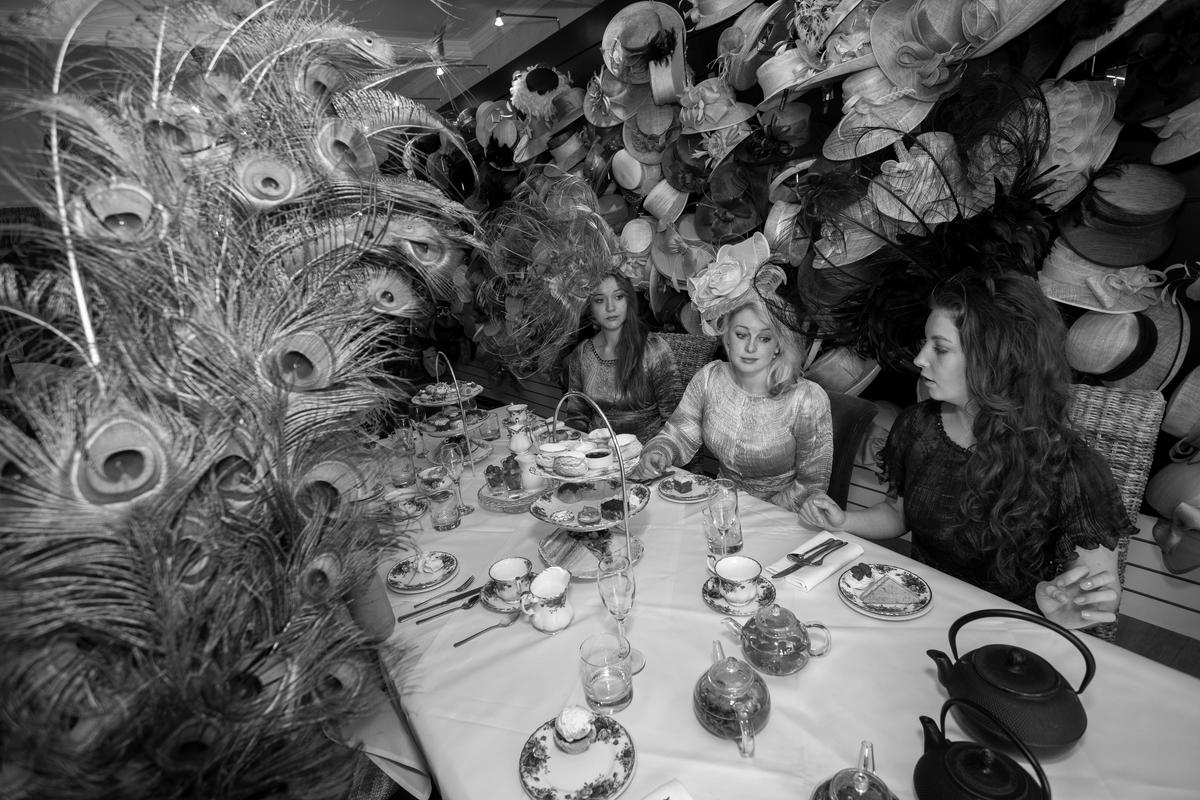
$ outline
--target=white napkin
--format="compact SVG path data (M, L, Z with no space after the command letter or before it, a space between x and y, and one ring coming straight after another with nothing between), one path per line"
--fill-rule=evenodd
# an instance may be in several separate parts
M809 591L834 574L839 572L862 555L864 551L861 545L850 542L829 554L820 566L804 566L783 580L805 591ZM821 532L790 552L801 554L810 551L824 542L839 538L828 532ZM767 567L768 574L774 575L793 564L786 555Z
M672 779L656 788L641 798L641 800L695 800L686 789L681 782L676 779Z

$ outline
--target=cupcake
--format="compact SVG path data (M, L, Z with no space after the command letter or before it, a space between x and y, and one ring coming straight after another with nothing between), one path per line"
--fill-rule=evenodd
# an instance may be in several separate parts
M565 707L555 721L554 728L554 742L559 749L568 754L578 754L586 750L595 739L595 730L592 711L578 705L570 705Z

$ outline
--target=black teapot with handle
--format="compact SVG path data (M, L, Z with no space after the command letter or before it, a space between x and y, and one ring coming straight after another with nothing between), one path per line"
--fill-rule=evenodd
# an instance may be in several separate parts
M925 716L919 717L925 733L925 751L914 768L913 781L918 800L1051 800L1050 786L1041 765L1024 743L993 715L981 706L964 699L951 698L942 705L940 724ZM956 706L969 712L974 719L983 720L1000 731L1021 751L1036 773L1036 781L1009 756L976 742L949 741L944 733L947 711Z
M938 679L946 688L951 698L962 698L980 705L998 719L1027 746L1038 748L1062 748L1078 741L1086 729L1087 717L1079 697L1095 675L1095 663L1092 654L1079 638L1063 627L1038 615L1023 611L1003 609L986 609L963 615L948 629L952 659L938 649L926 651L936 664ZM956 635L965 624L987 617L1013 618L1047 627L1068 639L1079 651L1085 661L1085 672L1078 689L1074 689L1054 667L1039 655L1014 645L988 644L958 657ZM996 737L1002 736L1000 729L981 718L964 722Z

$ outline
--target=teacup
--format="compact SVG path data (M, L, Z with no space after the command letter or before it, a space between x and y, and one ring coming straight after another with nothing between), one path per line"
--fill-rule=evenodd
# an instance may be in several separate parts
M717 578L719 592L726 601L732 605L739 606L749 603L756 599L758 592L758 583L762 570L761 564L755 559L742 555L728 555L716 561L713 570Z
M523 424L527 422L528 416L528 408L527 404L511 404L505 407L508 414L508 422L515 424Z
M491 566L488 573L493 585L495 595L502 600L509 602L516 601L522 594L528 590L532 579L532 564L529 559L522 557L508 557L495 562Z
M521 596L521 607L523 612L530 616L533 627L541 632L553 634L567 627L573 619L574 611L567 598L571 575L569 571L559 566L551 566L539 573L532 581L528 591Z

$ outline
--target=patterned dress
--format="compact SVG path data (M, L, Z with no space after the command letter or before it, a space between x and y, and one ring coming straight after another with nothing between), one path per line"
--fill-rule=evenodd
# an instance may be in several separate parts
M928 400L904 410L893 426L879 459L893 496L903 497L905 524L912 533L914 557L944 572L1036 611L1035 591L1037 582L1054 578L1076 556L1075 549L1116 548L1119 535L1133 531L1112 474L1103 458L1081 441L1070 451L1070 466L1058 491L1059 501L1051 519L1045 541L1045 568L1040 575L1026 575L1020 588L1001 588L991 576L991 557L975 551L952 531L959 518L960 499L966 492L965 468L970 452L950 439L944 429L938 401Z
M827 490L832 469L833 437L829 400L824 390L815 383L801 378L793 387L774 397L748 393L735 382L730 363L721 361L705 365L688 384L679 405L661 432L645 446L646 451L660 450L669 455L673 464L686 464L703 445L719 460L721 476L732 479L739 489L784 508L797 510L812 492Z
M634 397L626 386L617 384L616 359L601 359L590 337L579 344L567 358L568 389L585 393L598 403L617 433L633 433L644 443L659 431L678 403L682 388L672 352L664 340L654 334L648 334L643 351L642 367L647 376L649 392L642 396ZM602 427L602 422L590 407L573 400L569 405L568 422L586 426L588 430Z

